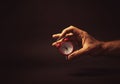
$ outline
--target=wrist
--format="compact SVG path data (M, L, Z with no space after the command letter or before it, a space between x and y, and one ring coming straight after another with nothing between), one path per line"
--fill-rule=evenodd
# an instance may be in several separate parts
M103 55L109 55L113 53L114 49L112 45L114 43L110 42L102 42Z
M108 48L108 42L101 42L102 51L102 55L104 55L108 54L109 49Z

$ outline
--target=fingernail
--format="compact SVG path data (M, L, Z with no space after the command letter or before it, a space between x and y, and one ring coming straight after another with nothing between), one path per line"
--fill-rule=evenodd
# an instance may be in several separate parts
M55 43L52 43L52 46L55 46Z
M55 35L52 35L52 37L55 37Z

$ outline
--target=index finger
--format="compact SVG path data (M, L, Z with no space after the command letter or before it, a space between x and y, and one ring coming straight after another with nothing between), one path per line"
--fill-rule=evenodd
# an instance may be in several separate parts
M66 37L64 36L68 33L72 33L78 35L82 35L82 31L83 33L84 31L73 26L69 26L69 27L63 30L59 37L60 40L61 38Z
M53 34L52 37L54 38L58 38L62 35L59 33L57 34ZM64 36L66 37L74 35L72 34L74 33L69 33Z

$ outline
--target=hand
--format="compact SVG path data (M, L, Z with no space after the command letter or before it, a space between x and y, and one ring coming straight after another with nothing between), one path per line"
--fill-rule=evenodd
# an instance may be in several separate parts
M82 39L82 48L80 48L80 49L75 51L69 55L68 56L68 60L75 58L79 56L88 55L93 56L99 54L103 51L102 44L103 46L103 42L97 40L90 35L85 31L73 26L71 26L69 27L64 29L61 33L57 34L55 34L51 37L55 38L59 38L59 40L53 43L52 46L54 46L59 42L61 42L63 37L68 36L72 36L72 35L76 36L78 41Z

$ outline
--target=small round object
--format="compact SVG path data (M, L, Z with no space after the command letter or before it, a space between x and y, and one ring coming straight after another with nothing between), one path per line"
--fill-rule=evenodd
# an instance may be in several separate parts
M74 49L72 42L68 41L64 42L62 42L60 47L59 48L60 52L65 55L67 56L68 55L72 53Z

